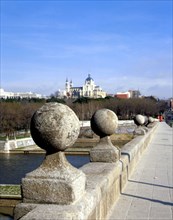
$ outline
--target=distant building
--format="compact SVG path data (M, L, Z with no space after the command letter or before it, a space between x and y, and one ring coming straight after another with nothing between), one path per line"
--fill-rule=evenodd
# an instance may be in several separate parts
M139 90L128 90L128 91L130 94L130 98L137 98L141 97L141 94Z
M141 94L140 94L139 90L129 90L126 92L117 92L115 95L115 97L124 99L135 98L139 98Z
M123 92L125 93L119 92L117 93L116 93L115 97L123 99L129 99L130 97L130 93L128 92Z
M5 89L0 88L0 98L6 99L9 98L22 98L20 99L25 98L36 98L40 99L42 98L46 98L46 97L40 94L29 92L8 92L3 90Z
M79 87L74 87L71 79L70 83L67 78L65 85L65 89L66 97L77 98L83 97L94 98L105 98L106 96L106 92L104 92L100 86L96 86L94 81L91 77L89 73L88 76L85 81L85 84L83 86Z

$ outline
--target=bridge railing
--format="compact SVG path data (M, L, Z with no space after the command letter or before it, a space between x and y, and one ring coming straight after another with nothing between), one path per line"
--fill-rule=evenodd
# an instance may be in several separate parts
M140 125L138 128L138 135L140 128L143 132L124 146L121 151L118 147L112 145L109 136L114 132L118 125L118 119L114 112L107 109L98 110L93 116L91 120L91 126L94 132L100 136L100 140L90 153L91 162L78 169L71 166L64 157L64 150L75 142L80 130L80 124L74 112L66 106L56 103L48 103L35 113L31 121L31 133L36 144L46 150L46 157L41 166L27 175L22 180L22 188L23 202L15 207L15 219L21 219L25 220L36 219L61 219L68 220L100 219L106 219L114 202L118 199L121 191L125 185L130 174L132 173L135 166L152 137L157 126L154 122L147 130Z

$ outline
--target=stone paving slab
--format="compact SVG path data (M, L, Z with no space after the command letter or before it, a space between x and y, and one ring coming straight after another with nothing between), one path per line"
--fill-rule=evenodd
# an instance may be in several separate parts
M156 130L152 140L137 165L134 172L129 179L127 184L113 208L109 217L109 220L161 220L159 219L168 220L173 220L173 129L164 122L160 122Z

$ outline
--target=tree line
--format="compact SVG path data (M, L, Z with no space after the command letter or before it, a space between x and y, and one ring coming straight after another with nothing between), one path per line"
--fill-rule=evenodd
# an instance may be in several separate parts
M120 99L111 97L107 97L104 99L90 99L84 98L78 99L68 105L74 110L75 114L76 113L80 120L89 120L97 109L106 108L111 110L116 113L117 117L118 116L119 120L124 120L133 119L133 118L136 114L140 114L148 116L156 117L161 114L168 108L167 106L167 102L166 102L162 100L157 100L152 97L144 98L140 98Z
M136 114L140 114L145 115L156 117L164 112L167 108L167 104L165 101L157 100L153 99L152 97L148 98L121 99L110 97L96 99L84 98L86 97L75 99L57 99L56 97L52 97L46 100L44 99L3 99L0 100L0 133L4 133L7 136L14 136L19 131L24 130L26 133L30 127L30 120L35 111L47 102L54 102L63 103L69 106L76 114L80 120L90 120L95 111L102 108L107 108L115 112L120 120L123 119L132 119Z

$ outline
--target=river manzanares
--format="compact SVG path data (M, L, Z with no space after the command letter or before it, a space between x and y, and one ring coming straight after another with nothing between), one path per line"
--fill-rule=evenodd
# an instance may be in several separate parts
M0 154L0 184L20 184L21 182L21 178L25 177L25 174L32 171L38 167L42 162L44 158L44 154ZM74 166L78 168L87 163L90 161L89 156L90 155L68 155L66 156L69 162Z

